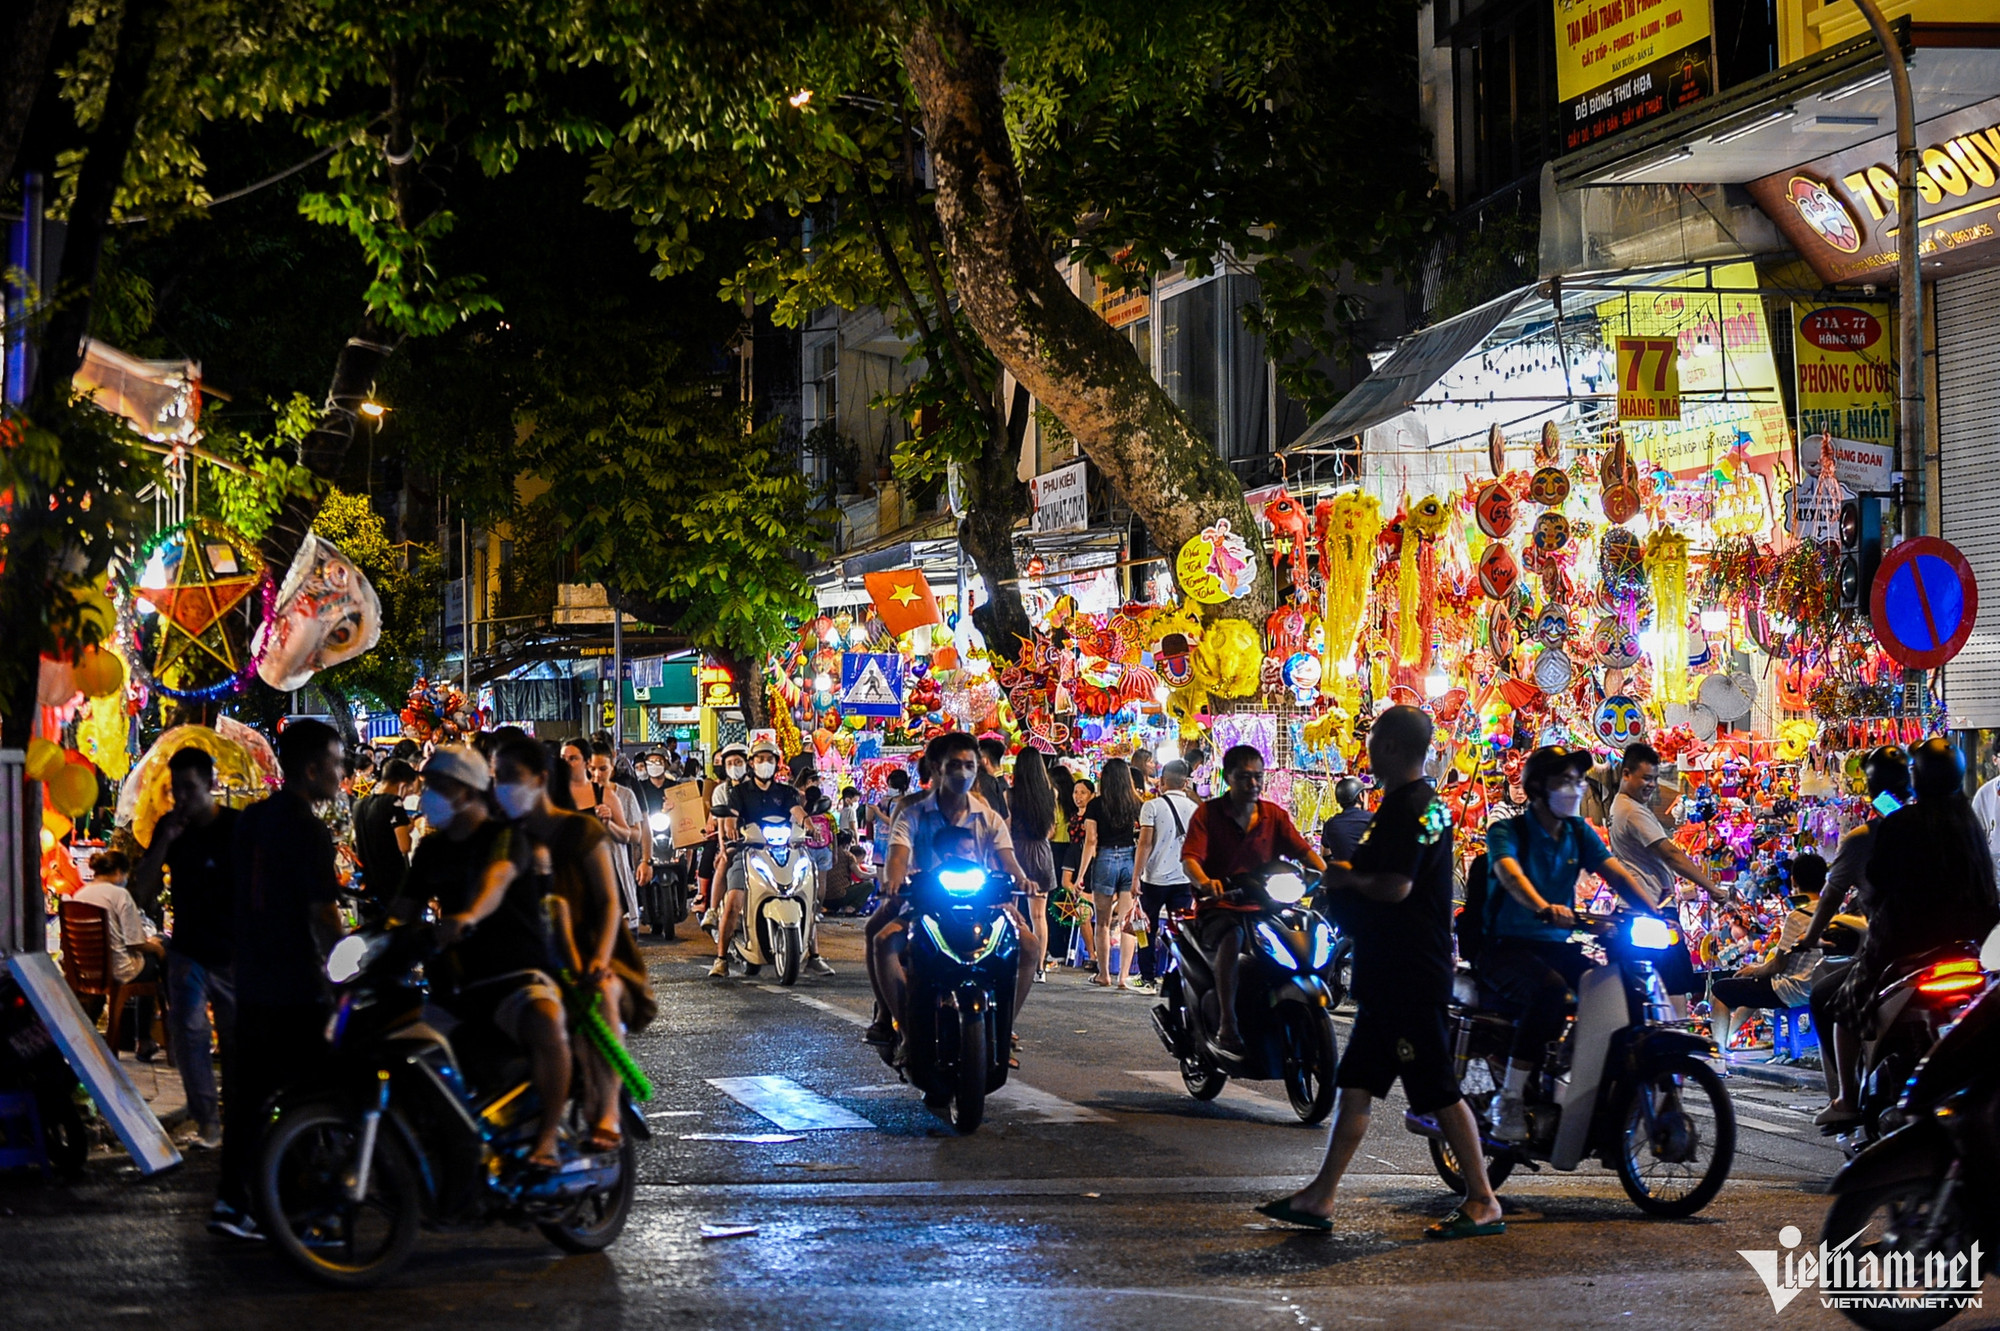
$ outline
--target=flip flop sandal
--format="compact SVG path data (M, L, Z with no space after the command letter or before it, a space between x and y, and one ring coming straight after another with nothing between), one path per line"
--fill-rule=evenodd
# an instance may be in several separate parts
M1094 986L1103 987L1110 987L1110 982L1101 976L1097 975L1090 976L1089 983Z
M1294 1209L1290 1204L1290 1198L1281 1198L1254 1207L1257 1213L1285 1224L1319 1232L1331 1232L1334 1224L1330 1218Z
M1426 1228L1423 1232L1423 1238L1444 1241L1468 1238L1504 1235L1506 1231L1505 1220L1483 1223L1474 1221L1460 1209L1454 1209L1445 1219Z
M594 1154L604 1154L618 1151L623 1143L619 1132L602 1129L592 1130L586 1141L586 1150Z

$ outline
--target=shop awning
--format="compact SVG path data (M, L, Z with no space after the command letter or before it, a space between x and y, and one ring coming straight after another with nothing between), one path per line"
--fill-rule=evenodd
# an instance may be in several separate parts
M1484 341L1534 288L1527 286L1405 338L1385 361L1283 451L1290 452L1336 444L1401 415L1443 376Z

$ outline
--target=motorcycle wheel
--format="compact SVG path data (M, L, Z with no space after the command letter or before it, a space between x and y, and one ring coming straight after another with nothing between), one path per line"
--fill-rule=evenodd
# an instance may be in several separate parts
M671 874L671 870L656 870L652 886L654 910L653 931L656 937L669 941L676 939L676 926L686 913L680 899L681 891L677 883L670 881L662 882L661 873Z
M1645 1213L1679 1219L1698 1213L1713 1199L1727 1178L1733 1159L1736 1129L1732 1102L1719 1077L1707 1064L1685 1055L1663 1060L1639 1078L1617 1108L1618 1174L1628 1197ZM1713 1132L1713 1142L1705 1163L1701 1159L1704 1132ZM1650 1101L1656 1122L1649 1137L1644 1109ZM1707 1104L1690 1113L1686 1097L1699 1095Z
M295 1267L324 1284L349 1289L372 1287L403 1265L417 1242L421 1221L421 1198L416 1170L397 1137L385 1127L377 1135L367 1197L357 1204L348 1198L346 1181L354 1167L363 1125L354 1116L332 1105L319 1104L288 1111L272 1129L261 1153L254 1182L259 1221L268 1225L270 1241Z
M982 1123L988 1076L988 1056L985 1014L977 1012L961 1013L951 1112L951 1125L961 1136L974 1132Z
M1455 1153L1447 1143L1439 1139L1427 1139L1434 1168L1448 1188L1461 1195L1466 1192L1466 1182ZM1510 1157L1488 1157L1485 1161L1487 1175L1490 1186L1497 1190L1511 1174L1515 1161Z
M1228 1081L1228 1075L1217 1067L1204 1052L1183 1058L1179 1064L1184 1085L1191 1096L1198 1101L1212 1101L1221 1093Z
M1964 1232L1963 1219L1952 1206L1944 1216L1935 1215L1939 1191L1937 1178L1913 1178L1839 1195L1833 1200L1822 1230L1827 1245L1837 1248L1859 1232L1864 1237L1850 1248L1858 1262L1864 1254L1873 1253L1885 1271L1897 1265L1882 1260L1891 1254L1909 1253L1920 1282L1916 1288L1873 1291L1886 1295L1922 1296L1921 1277L1926 1257L1935 1251L1947 1260L1967 1249L1973 1236ZM1848 1318L1869 1331L1928 1331L1949 1321L1960 1310L1953 1308L1855 1308L1841 1309ZM1922 1235L1934 1229L1938 1233L1935 1248L1922 1246Z
M1292 1108L1303 1124L1314 1125L1324 1121L1331 1112L1335 1098L1335 1073L1337 1062L1337 1040L1330 1010L1293 1004L1286 1018L1283 1082Z
M1328 1005L1329 1010L1338 1009L1351 993L1353 966L1353 944L1351 939L1343 936L1336 943L1332 961L1331 994Z
M570 1254L592 1254L605 1250L620 1236L627 1222L636 1187L636 1144L628 1131L621 1135L618 1181L611 1189L582 1198L560 1222L539 1222L536 1227L553 1245Z
M777 981L782 987L795 985L799 977L803 959L803 940L801 928L785 924L771 931L772 958Z

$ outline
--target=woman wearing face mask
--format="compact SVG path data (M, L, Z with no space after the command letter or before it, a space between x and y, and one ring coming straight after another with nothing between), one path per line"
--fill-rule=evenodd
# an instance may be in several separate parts
M614 759L609 745L593 742L587 770L594 790L599 793L599 801L593 810L613 843L612 859L630 927L636 930L641 920L637 888L650 880L649 835L637 795L614 779Z
M1489 893L1486 910L1487 941L1476 962L1480 979L1522 1010L1505 1083L1492 1108L1494 1137L1517 1142L1527 1135L1521 1095L1547 1044L1559 1035L1566 1015L1575 1002L1575 986L1590 965L1580 944L1568 941L1576 925L1575 888L1581 871L1597 873L1627 902L1650 913L1658 905L1625 865L1612 856L1599 836L1580 815L1591 756L1586 751L1549 745L1530 755L1521 774L1529 812L1490 824L1487 834L1488 871L1504 890Z
M609 842L602 824L593 816L561 809L552 797L551 776L557 777L566 794L565 765L538 742L522 738L503 745L495 759L495 795L501 810L526 832L534 849L531 864L537 892L559 896L567 906L584 988L601 991L612 1026L622 1032L644 1030L658 1011L635 939L626 925ZM619 1082L616 1074L585 1038L574 1038L577 1062L586 1091L586 1111L595 1126L590 1141L591 1150L615 1149L619 1136Z

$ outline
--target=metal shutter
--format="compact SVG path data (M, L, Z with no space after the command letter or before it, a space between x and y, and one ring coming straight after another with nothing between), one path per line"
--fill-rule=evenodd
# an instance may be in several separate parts
M1963 651L1945 670L1945 698L1953 728L2000 728L2000 519L2000 371L2000 271L1987 271L1939 281L1936 290L1936 326L1940 433L1942 535L1962 550L1974 571L1982 601L1977 622Z

